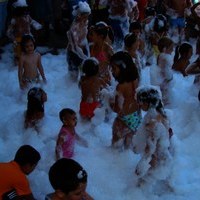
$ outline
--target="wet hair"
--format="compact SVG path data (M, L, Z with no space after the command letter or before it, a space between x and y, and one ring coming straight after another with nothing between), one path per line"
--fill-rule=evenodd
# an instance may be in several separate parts
M66 108L62 109L59 113L59 117L62 122L64 122L66 119L67 118L71 116L76 114L77 113L73 110L69 108Z
M139 78L138 71L135 64L134 63L131 56L126 52L122 51L120 51L112 55L112 56L110 60L111 65L114 64L118 66L120 70L120 73L118 77L115 77L115 78L119 83L130 82L135 80Z
M165 113L162 101L162 97L161 92L157 87L149 85L150 86L141 86L136 89L136 93L137 101L140 102L149 104L150 109L151 108L154 108L161 114L165 117L166 117L166 113Z
M79 163L72 159L63 158L58 160L50 167L49 174L49 180L51 185L54 189L55 190L60 190L64 193L67 194L72 191L76 190L79 186L80 183L86 183L87 181L87 173Z
M31 146L29 145L24 145L20 147L17 151L15 155L14 161L18 163L21 166L23 166L27 164L30 164L31 166L37 164L38 162L41 158L40 153L35 149Z
M155 8L151 7L146 7L145 12L145 17L154 16L156 15L156 12Z
M29 6L16 7L12 6L12 8L11 8L13 13L12 13L14 17L21 17L22 16L30 13L30 11L28 7Z
M26 34L22 36L21 45L21 47L22 51L26 53L25 44L26 46L27 42L32 41L34 45L34 50L36 47L35 40L32 35L28 34Z
M176 62L179 58L179 56L183 57L187 56L187 55L192 48L192 44L191 46L189 43L182 43L181 45L176 47L174 58L174 62Z
M160 52L162 52L164 48L169 48L172 44L173 46L173 41L168 37L161 37L163 38L159 39L158 44L158 48Z
M141 33L142 28L141 23L137 21L134 21L133 23L132 21L129 27L129 31L130 33L135 30L140 30Z
M27 96L28 102L27 106L26 117L30 117L34 115L34 114L38 112L43 112L44 114L44 101L43 97L44 93L46 95L45 91L43 89L36 87L32 87L34 88L31 88L28 92Z
M130 33L126 35L124 39L124 44L126 48L131 48L132 46L138 39L137 35L134 34L134 33Z
M155 32L159 33L166 32L168 29L167 20L165 16L161 14L158 14L155 18L153 29Z
M112 28L105 23L106 22L101 21L99 22L98 22L93 26L92 31L94 31L96 34L101 35L102 35L104 39L106 39L107 35L113 44L114 40L114 34Z
M83 62L82 66L82 70L85 75L89 77L97 75L99 71L99 63L97 59L92 57L90 58L89 58L84 61Z

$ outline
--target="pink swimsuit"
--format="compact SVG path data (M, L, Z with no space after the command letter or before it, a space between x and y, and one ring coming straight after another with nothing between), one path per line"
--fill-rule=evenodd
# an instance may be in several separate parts
M62 126L62 127L59 133L56 147L56 151L58 156L58 160L60 158L69 158L73 157L74 153L75 139L75 133L72 133L66 126ZM59 139L62 138L64 140L63 144L59 144Z

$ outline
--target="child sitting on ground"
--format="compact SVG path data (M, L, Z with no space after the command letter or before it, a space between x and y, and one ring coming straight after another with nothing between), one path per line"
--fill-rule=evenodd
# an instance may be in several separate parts
M21 48L20 44L22 39L22 36L25 34L31 34L31 29L32 27L37 30L41 29L42 28L41 24L40 24L31 18L28 11L28 6L26 2L26 0L17 0L12 5L14 9L14 14L13 18L12 18L9 26L7 32L8 37L13 41L14 47L14 54L15 64L19 64L18 63L21 53Z
M192 45L191 45L188 43L182 43L181 45L176 47L176 49L174 59L174 63L172 67L172 69L178 72L182 73L183 76L186 76L185 70L190 63L189 61L193 53L193 49Z
M71 200L75 199L80 200L93 200L93 198L86 192L87 182L87 173L79 163L74 160L65 158L62 158L54 163L50 168L49 173L49 180L51 185L55 191L53 192L55 193L48 194L45 199L46 200Z
M137 101L143 111L147 112L146 113L138 130L136 134L133 138L133 150L137 153L141 153L141 158L136 167L135 173L139 178L139 184L150 181L148 182L151 184L155 183L158 180L166 180L169 175L165 169L169 169L169 165L172 157L170 150L171 146L170 145L170 140L173 134L172 130L169 125L169 121L163 107L161 93L157 87L151 86L142 86L137 89L136 92ZM164 172L161 174L159 173Z
M18 69L18 76L20 88L23 89L27 88L30 84L37 83L39 83L39 72L42 77L43 81L46 82L46 80L43 68L41 61L41 55L37 52L35 52L35 43L34 38L30 35L25 35L22 37L21 46L23 53L20 57L20 59Z
M65 108L60 111L59 116L60 119L63 124L58 136L56 146L56 158L57 160L61 158L72 158L74 155L74 150L75 142L76 140L80 142L82 145L87 146L87 142L76 133L75 128L75 127L77 123L77 119L75 111L69 108Z
M92 38L92 43L90 46L90 54L91 56L96 58L99 62L99 76L102 77L109 85L110 81L111 77L110 78L109 62L110 58L113 54L113 50L111 45L107 42L107 38L109 38L112 40L113 37L111 37L112 33L112 31L111 29L106 23L102 22L97 22L93 27L91 31L93 32L90 34L91 40Z
M38 130L39 132L38 128L38 124L40 120L44 117L44 104L47 100L47 96L46 92L43 89L35 87L29 90L27 97L28 101L27 108L25 115L25 122L24 124L25 128L35 128L37 132Z
M112 146L119 148L128 148L130 147L133 135L135 134L138 127L141 119L140 110L137 103L135 99L135 91L138 85L138 72L136 67L130 55L126 52L121 51L116 53L111 57L111 61L112 73L114 77L118 83L116 87L116 91L114 99L110 99L110 105L113 111L117 113L117 116L114 121L112 129Z
M80 1L77 5L73 7L73 11L72 13L74 17L74 19L68 32L67 33L68 40L67 53L68 68L71 78L76 80L78 78L79 72L79 68L83 60L87 58L89 55L89 47L87 39L88 27L88 19L89 15L91 12L89 5L85 2Z
M100 99L100 93L102 89L106 87L106 82L100 77L99 76L99 65L98 61L94 58L90 57L92 58L87 59L83 62L82 69L82 70L84 74L81 78L80 83L81 90L82 96L80 106L80 111L79 111L81 116L87 118L91 119L94 115L94 111L96 108L101 106Z

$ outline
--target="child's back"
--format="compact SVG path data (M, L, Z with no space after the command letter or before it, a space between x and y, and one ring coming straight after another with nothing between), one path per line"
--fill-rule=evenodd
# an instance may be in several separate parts
M83 73L85 73L85 74L81 79L80 84L82 96L80 106L80 112L81 116L89 118L92 118L94 115L94 110L98 107L100 107L100 92L106 85L106 84L103 79L98 76L99 66L98 62L95 58L91 58L84 61L83 66Z

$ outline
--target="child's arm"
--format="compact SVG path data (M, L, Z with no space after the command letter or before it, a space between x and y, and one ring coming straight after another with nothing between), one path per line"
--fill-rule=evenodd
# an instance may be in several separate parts
M46 83L46 79L43 68L41 61L41 56L42 55L38 54L38 59L37 66L40 73L44 82Z
M23 82L23 73L24 69L23 64L24 66L24 61L23 56L20 56L18 70L18 77L20 88L23 89L25 88L25 86Z
M77 134L75 134L75 137L76 139L82 146L87 147L88 147L88 144L86 140Z

